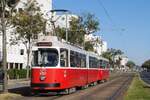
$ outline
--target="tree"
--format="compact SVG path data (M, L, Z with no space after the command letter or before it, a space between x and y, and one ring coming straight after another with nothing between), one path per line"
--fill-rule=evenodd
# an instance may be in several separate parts
M116 60L115 64L120 68L121 64L121 62L122 58L120 57Z
M132 61L128 61L126 65L127 66L131 69L135 66L135 63Z
M3 56L2 61L3 59L3 64L4 78L3 92L7 92L8 91L7 88L7 55L6 42L6 38L7 40L6 35L6 28L9 21L9 18L11 14L10 14L8 10L6 10L6 8L11 9L13 9L14 5L16 2L16 0L13 0L13 3L12 0L0 0L0 23L1 27L0 28L2 29L0 29L2 33L3 41L2 39L3 47Z
M27 2L22 10L18 12L17 11L13 17L12 15L12 22L13 26L15 29L14 36L16 37L12 37L11 41L12 41L13 44L16 44L21 42L25 45L27 52L27 76L25 77L29 78L29 68L30 70L29 65L31 49L35 39L37 39L38 35L42 32L45 26L45 21L42 16L42 13L40 12L40 8L35 1L29 2Z
M85 41L85 50L90 51L94 51L93 45L91 41L87 41L86 43Z
M120 55L124 54L123 53L121 50L117 49L110 48L112 49L108 49L106 53L105 51L102 55L104 58L108 59L113 68L114 68L114 66L116 63L119 68L122 58L121 60L120 56L119 58L116 62L115 64L115 58L114 60L115 56Z
M72 16L70 23L69 21L68 36L68 41L74 44L76 44L87 48L88 47L89 47L89 42L87 43L85 43L84 37L85 39L85 34L91 34L99 30L99 23L98 21L93 14L88 13L86 14L85 14L77 18L73 17ZM66 36L65 32L65 28L56 27L55 31L58 35L60 38L64 39L66 38L65 34ZM91 48L90 46L89 50ZM85 46L86 44L87 46Z
M109 64L112 65L113 65L113 60L112 53L109 51L104 52L102 53L102 57L103 57L109 60Z
M86 34L91 34L96 32L101 29L99 27L99 22L97 18L96 18L94 14L88 13L84 13L86 14L83 14L82 18L81 16L84 27L85 31L86 29Z
M146 61L142 64L142 68L145 68L150 69L150 59Z

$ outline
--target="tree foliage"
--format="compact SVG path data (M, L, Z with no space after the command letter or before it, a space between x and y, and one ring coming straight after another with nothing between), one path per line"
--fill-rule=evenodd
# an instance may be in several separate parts
M91 41L87 41L86 43L85 41L85 50L90 51L94 51L93 44Z
M107 50L110 52L111 52L112 56L121 55L124 53L119 49L114 49L112 48Z
M0 0L0 18L1 20L3 15L4 18L5 17L4 19L5 21L3 24L5 24L6 28L6 30L8 26L10 29L11 22L10 24L12 13L12 12L14 8L18 1L19 0ZM1 30L2 25L2 22L0 19L0 26L1 24L0 29L1 32L2 28ZM4 17L3 14L3 12L4 13Z
M68 36L68 41L74 44L76 44L82 46L86 45L87 44L86 48L88 48L88 46L90 50L92 48L90 47L89 46L89 41L88 43L84 43L85 34L91 34L99 30L99 23L98 21L93 14L87 13L88 14L84 14L84 15L77 18L73 17L72 16L70 23L69 21ZM63 39L67 38L66 37L65 28L56 27L55 31L58 37L62 38Z
M119 56L119 58L115 63L114 58L114 57L118 55L122 55L123 53L121 50L117 49L116 49L110 48L112 49L108 49L106 53L105 51L102 55L103 57L109 60L110 64L114 66L114 64L118 64L116 65L120 66L120 61L122 60Z
M45 24L45 20L43 19L42 14L40 11L40 7L36 5L38 5L34 0L33 2L29 2L25 3L24 8L21 8L23 9L15 13L12 17L12 23L15 30L13 36L11 40L13 44L15 43L19 43L21 41L26 46L27 52L27 68L29 72L29 60L30 62L29 58L33 42L34 42L34 38L35 40L38 36L38 34L40 34L43 30L45 25L43 24ZM29 75L27 73L27 79Z
M120 57L116 60L115 64L119 67L120 67L122 58Z
M19 34L20 37L18 38L23 38L27 40L28 41L34 38L34 36L38 35L41 31L42 32L44 25L44 20L42 16L42 13L40 12L40 8L36 6L36 5L33 1L32 3L26 4L25 3L25 8L15 14L12 18L12 23L16 29L16 34Z
M90 34L96 32L100 29L99 27L99 23L97 18L96 18L94 14L89 13L85 13L85 15L84 13L82 17L83 21L82 20L84 27L86 30L86 34Z
M135 66L135 63L132 61L128 61L126 65L127 66L131 69Z
M113 65L113 59L112 55L110 51L107 51L102 53L102 57L103 57L109 60L109 64L111 65ZM114 66L112 66L112 67L113 67Z
M150 69L150 59L146 61L142 64L142 68L145 68Z

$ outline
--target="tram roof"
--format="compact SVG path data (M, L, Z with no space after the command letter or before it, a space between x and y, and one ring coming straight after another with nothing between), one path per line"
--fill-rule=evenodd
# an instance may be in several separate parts
M42 43L47 42L51 42L52 44L52 46L40 46L42 47L39 46L38 48L64 48L77 52L85 54L90 56L95 57L99 59L101 59L107 61L109 60L105 58L104 58L93 52L87 51L86 52L83 48L76 45L74 45L70 43L60 39L60 40L55 36L43 36L37 41Z

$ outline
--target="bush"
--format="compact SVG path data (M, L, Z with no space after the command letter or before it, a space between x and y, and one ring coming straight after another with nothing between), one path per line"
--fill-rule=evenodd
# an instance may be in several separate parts
M19 78L26 78L26 76L27 70L25 69L21 69L23 70L18 70L18 74Z
M19 69L9 69L8 71L9 79L16 79L20 78L19 79L23 78L27 78L26 77L27 70L25 69L17 70Z
M9 69L11 70L7 70L9 71L7 72L9 76L9 79L15 79L16 77L16 73L17 75L16 70L17 69Z

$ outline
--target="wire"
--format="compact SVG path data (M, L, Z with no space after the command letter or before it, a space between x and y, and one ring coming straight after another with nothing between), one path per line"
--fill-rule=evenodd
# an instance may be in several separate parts
M97 0L99 5L102 7L106 15L113 25L115 25L110 15L105 7L101 1L102 0Z
M97 0L98 4L102 7L107 17L108 18L115 29L118 29L117 25L116 25L112 19L112 18L108 12L108 11L104 5L103 4L101 0ZM125 29L123 28L119 28L121 32L125 31ZM119 33L121 34L123 33Z

